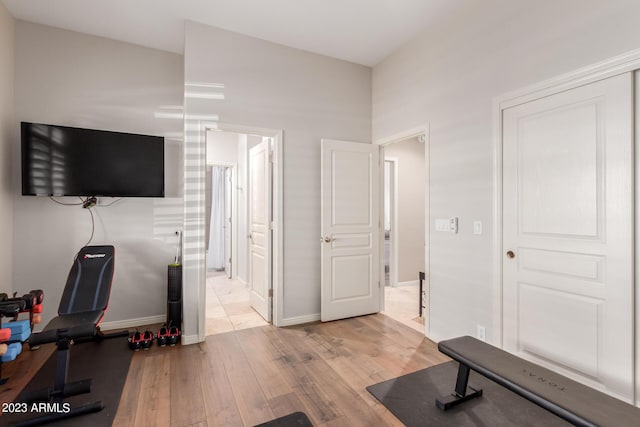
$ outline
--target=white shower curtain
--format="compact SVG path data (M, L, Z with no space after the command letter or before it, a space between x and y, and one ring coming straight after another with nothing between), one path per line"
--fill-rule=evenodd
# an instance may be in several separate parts
M207 269L224 270L225 266L225 232L226 192L225 177L226 167L220 166L214 166L212 169L212 182L210 231L209 236L209 250L207 258Z

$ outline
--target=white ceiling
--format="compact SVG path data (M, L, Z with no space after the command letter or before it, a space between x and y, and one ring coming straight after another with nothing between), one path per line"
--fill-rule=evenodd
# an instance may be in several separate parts
M185 19L195 21L285 45L369 66L373 66L416 35L423 29L460 5L463 0L102 0L98 1L76 0L2 0L12 15L18 19L105 37L178 53L183 53Z

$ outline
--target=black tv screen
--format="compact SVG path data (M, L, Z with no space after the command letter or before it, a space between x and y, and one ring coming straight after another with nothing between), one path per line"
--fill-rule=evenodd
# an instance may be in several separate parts
M77 128L62 126L21 122L22 169L22 195L69 196L155 197L164 197L164 137Z

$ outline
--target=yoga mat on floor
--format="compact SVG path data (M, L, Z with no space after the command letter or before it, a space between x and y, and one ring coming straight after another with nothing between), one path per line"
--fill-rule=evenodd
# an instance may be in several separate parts
M483 389L483 395L464 403L445 412L437 408L435 404L436 398L451 394L454 390L458 367L458 363L453 361L438 365L367 387L368 391L402 422L408 427L429 426L473 427L482 426L529 426L533 427L552 426L571 426L567 422L512 392L476 373L471 371L469 381L470 386Z
M254 427L313 427L313 425L305 413L300 412L296 412L270 421L256 426Z
M91 393L64 398L63 402L69 402L72 408L100 400L105 408L99 412L58 421L50 425L57 427L68 426L77 426L106 427L111 426L116 413L129 368L133 352L128 348L126 336L100 341L95 341L76 344L71 347L69 361L68 382L92 378ZM40 389L53 386L58 352L54 352L32 379L23 391ZM37 416L37 412L17 415L3 414L0 418L0 426ZM22 402L19 395L15 402Z

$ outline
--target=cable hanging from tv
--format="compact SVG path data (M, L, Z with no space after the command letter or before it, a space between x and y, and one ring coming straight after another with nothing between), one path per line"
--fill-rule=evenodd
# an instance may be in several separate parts
M48 196L50 200L60 205L65 206L81 206L89 212L91 219L91 232L90 236L88 240L84 246L88 246L93 239L95 232L95 219L91 208L98 207L107 207L111 206L120 201L124 199L123 197L118 198L114 200L107 204L98 204L98 198L94 196L79 197L80 202L76 203L68 203L57 200L52 196Z
M81 202L77 203L67 203L56 200L53 196L49 196L49 199L54 202L61 205L66 206L77 206L84 205L84 201L80 197Z
M88 246L91 242L94 236L95 228L95 222L93 213L90 206L87 209L90 215L91 219L91 234L87 242L84 246Z

